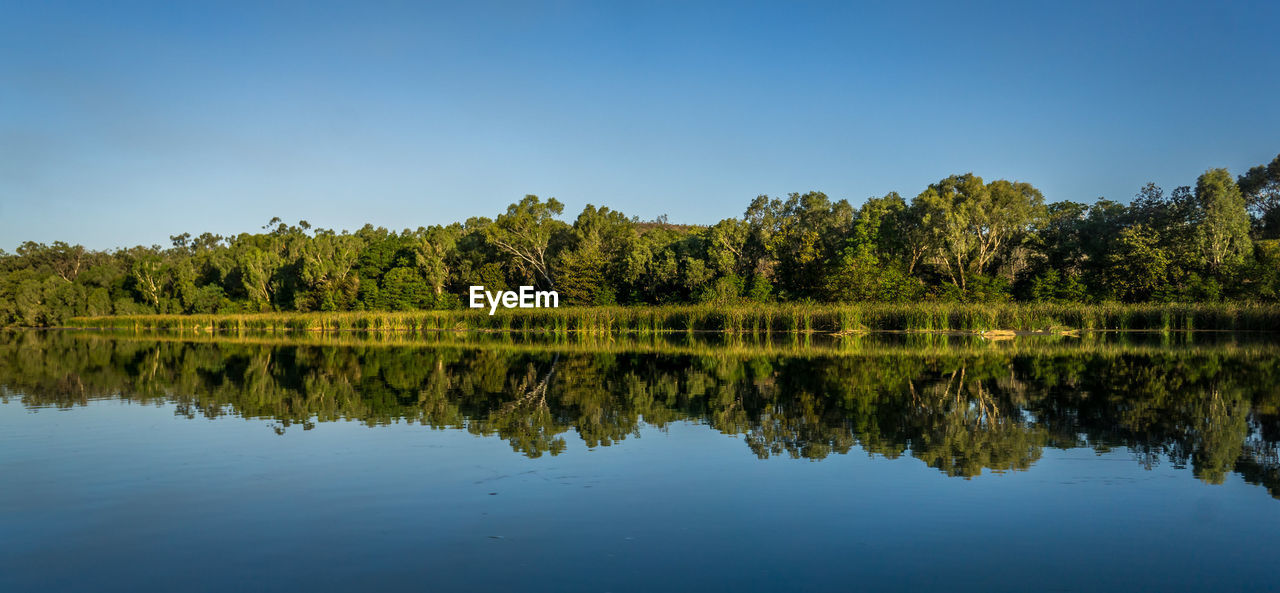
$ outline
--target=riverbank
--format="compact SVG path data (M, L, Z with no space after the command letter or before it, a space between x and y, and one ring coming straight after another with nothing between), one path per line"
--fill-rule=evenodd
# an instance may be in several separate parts
M181 343L218 345L226 347L376 348L506 352L525 354L592 354L685 356L726 358L788 357L792 358L837 357L881 358L981 357L993 354L1049 357L1088 355L1099 356L1150 356L1171 353L1275 358L1280 352L1279 334L1260 332L1191 331L1098 331L1051 334L1020 331L1017 339L994 340L974 332L871 332L846 334L683 332L651 333L647 335L533 332L365 331L325 332L220 331L216 332L140 329L48 329L40 330L11 330L22 339L49 339L56 334L68 334L79 340L91 342Z
M479 309L397 312L276 313L214 315L157 315L78 317L67 322L67 327L113 329L157 329L187 331L499 331L614 334L627 333L642 334L680 332L769 333L785 332L838 334L876 331L1055 332L1103 330L1193 330L1280 331L1280 304L1108 304L1090 305L914 303L845 305L813 304L742 305L725 307L701 305L685 306L585 307L501 310L495 316Z

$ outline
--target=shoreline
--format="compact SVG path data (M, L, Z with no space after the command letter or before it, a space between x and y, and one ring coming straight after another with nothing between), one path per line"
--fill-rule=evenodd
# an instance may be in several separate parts
M492 315L478 309L392 312L334 312L108 316L72 318L58 327L81 329L157 329L200 332L243 331L305 331L334 332L353 331L579 333L608 335L698 333L745 334L825 334L834 336L886 332L936 333L949 331L1003 340L1029 334L1065 335L1081 332L1110 331L1280 331L1280 304L1102 304L1096 305L915 303L850 305L807 304L569 307L554 309L511 309Z

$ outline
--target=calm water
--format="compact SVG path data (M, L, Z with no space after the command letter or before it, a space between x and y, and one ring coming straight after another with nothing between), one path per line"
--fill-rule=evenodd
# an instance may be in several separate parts
M0 332L0 591L116 590L731 591L1204 591L1259 591L1280 589L1280 339L1259 335L1193 334L1027 337L995 344L958 336L893 336L763 341L733 338L570 341L512 338L377 336L213 339L61 332Z

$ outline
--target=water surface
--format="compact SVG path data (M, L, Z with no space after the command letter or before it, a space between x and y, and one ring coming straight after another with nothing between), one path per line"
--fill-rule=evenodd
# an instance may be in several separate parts
M1025 337L993 344L970 336L896 335L841 338L686 336L616 339L497 336L177 336L45 331L0 334L0 590L349 590L353 589L579 591L971 590L976 591L1271 590L1280 534L1280 341L1263 334L1115 334Z

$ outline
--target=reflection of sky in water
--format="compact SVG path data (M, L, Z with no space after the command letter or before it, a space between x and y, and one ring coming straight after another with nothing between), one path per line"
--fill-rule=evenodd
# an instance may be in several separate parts
M1276 487L1278 343L1258 334L1138 334L1026 338L991 345L970 336L874 336L775 346L720 336L613 341L603 354L584 339L536 338L452 336L374 338L465 342L437 347L370 346L325 346L216 340L198 344L65 332L23 332L0 344L0 502L0 592L94 587L123 590L375 589L588 591L719 590L1262 590L1271 585L1272 553L1280 542L1280 505L1258 481ZM405 421L407 417L454 427L439 431Z
M1272 584L1273 551L1280 542L1280 504L1232 473L1222 485L1207 485L1166 463L1147 471L1124 449L1100 455L1089 449L1047 449L1030 470L953 479L907 456L893 460L856 451L815 462L744 454L743 440L687 421L649 429L617 446L590 448L572 438L563 454L532 459L516 454L500 439L404 424L371 429L354 422L331 422L277 436L262 420L174 418L173 407L98 401L82 407L32 411L14 402L0 406L0 532L0 587L7 591L68 588L78 583L127 590L312 589L405 588L415 590L828 590L864 587L879 590L1198 590L1262 590Z

